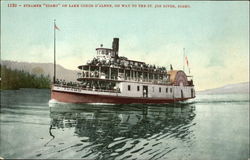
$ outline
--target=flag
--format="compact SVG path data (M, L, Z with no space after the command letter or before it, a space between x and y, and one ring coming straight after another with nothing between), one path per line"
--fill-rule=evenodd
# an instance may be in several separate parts
M189 72L190 75L190 69L188 60L187 55L185 58L186 62Z
M54 25L54 29L59 30L60 32L60 30L56 25L55 23Z
M189 66L187 55L185 58L187 66Z

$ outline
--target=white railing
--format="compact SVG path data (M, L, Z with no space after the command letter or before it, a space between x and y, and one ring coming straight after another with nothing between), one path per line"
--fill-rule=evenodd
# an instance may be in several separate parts
M76 91L80 92L82 90L91 91L104 92L119 93L120 93L120 90L118 89L111 89L113 90L105 89L98 89L91 87L93 88L89 87L73 86L58 84L54 84L54 87L60 87L64 89L62 90L71 91Z

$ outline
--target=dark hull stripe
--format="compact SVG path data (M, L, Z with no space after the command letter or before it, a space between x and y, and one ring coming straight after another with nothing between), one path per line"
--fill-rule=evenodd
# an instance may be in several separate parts
M179 101L184 101L192 98L177 98L173 99L159 98L152 98L124 97L119 96L99 95L94 95L90 94L76 93L61 91L56 91L52 90L51 93L51 98L56 100L60 102L73 103L104 103L121 104L125 104L138 103L142 104L149 103L153 104L160 103L171 103Z

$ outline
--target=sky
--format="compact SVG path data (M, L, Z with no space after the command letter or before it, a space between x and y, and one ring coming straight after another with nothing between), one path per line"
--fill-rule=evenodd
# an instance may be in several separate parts
M9 60L27 62L49 62L53 63L53 23L56 18L56 23L60 30L56 32L57 63L68 69L72 69L77 70L77 66L85 63L96 55L95 49L102 44L107 48L111 48L113 38L118 37L120 41L119 55L128 57L130 59L136 60L169 68L170 64L176 69L183 69L183 47L188 58L190 71L193 76L196 89L201 90L219 87L224 85L249 81L249 2L239 2L211 1L201 2L197 1L165 2L158 1L154 2L136 2L130 1L126 2L120 1L113 2L94 1L50 2L46 1L28 2L13 2L17 4L82 4L144 4L177 5L190 5L190 8L123 8L119 7L107 8L64 8L60 7L56 8L40 8L8 7L8 2L1 1L1 60Z

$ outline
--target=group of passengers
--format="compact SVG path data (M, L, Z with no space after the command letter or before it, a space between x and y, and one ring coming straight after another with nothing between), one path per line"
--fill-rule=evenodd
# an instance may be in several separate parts
M125 68L132 69L142 70L149 71L153 71L161 73L167 72L166 67L161 67L153 65L147 64L146 64L143 62L135 62L127 60L117 58L105 59L100 59L95 57L95 58L87 63L88 65L99 66L109 66Z

